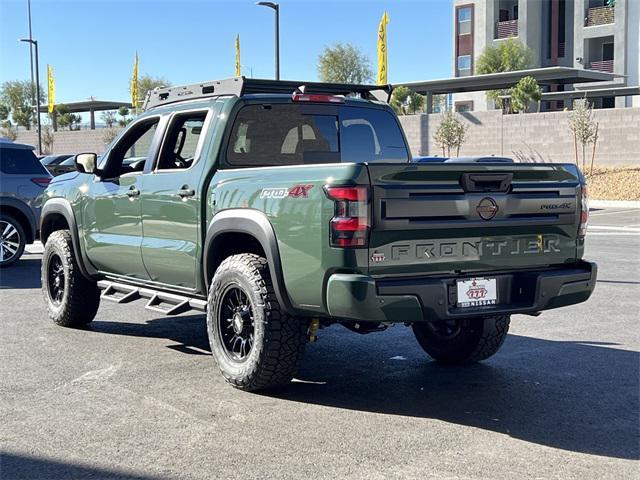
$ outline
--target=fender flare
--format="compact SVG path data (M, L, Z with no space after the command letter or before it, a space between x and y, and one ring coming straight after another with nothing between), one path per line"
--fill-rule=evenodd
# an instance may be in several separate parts
M2 206L6 206L14 208L24 215L27 220L30 232L26 232L30 241L26 243L32 243L36 238L38 227L35 214L32 210L27 204L20 200L15 198L9 197L0 197L0 203Z
M73 246L76 257L77 264L82 274L88 279L93 281L98 272L90 263L81 245L74 213L71 205L68 200L61 198L53 198L46 201L42 209L40 223L41 238L46 242L46 239L50 233L44 230L45 223L48 217L55 214L62 215L65 219L69 227Z
M286 292L279 250L273 227L265 214L257 210L247 209L227 209L216 214L210 222L206 233L203 252L204 283L208 292L210 280L215 272L209 270L211 247L215 244L216 238L223 234L234 233L242 233L250 235L258 241L266 255L274 290L278 301L284 311L289 314L294 315L295 311Z

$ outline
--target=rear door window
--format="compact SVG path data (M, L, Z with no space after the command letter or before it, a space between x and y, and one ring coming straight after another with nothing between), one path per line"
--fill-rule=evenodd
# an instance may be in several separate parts
M400 161L408 162L409 156L398 122L388 111L371 108L325 106L319 105L274 104L270 105L251 105L243 107L238 114L233 126L227 151L227 163L234 166L268 166L350 162Z
M309 163L339 163L338 115L310 113L295 105L250 105L240 110L233 127L226 159L232 165L257 166L297 165Z
M0 172L7 174L38 175L48 175L47 171L34 154L32 150L11 148L0 148Z

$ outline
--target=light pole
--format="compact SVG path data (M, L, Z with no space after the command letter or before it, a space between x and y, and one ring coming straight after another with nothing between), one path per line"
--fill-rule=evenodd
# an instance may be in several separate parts
M21 42L29 43L35 47L35 53L36 87L36 108L37 122L38 144L38 151L41 156L42 152L41 128L40 113L40 94L39 71L38 42L30 38L28 39L20 39L20 43Z
M34 100L33 84L34 80L33 52L33 50L30 45L30 75L31 83L32 87L30 93L32 104L35 103ZM29 35L29 39L32 40L32 34L31 11L31 0L28 0L28 17Z
M279 4L274 2L266 1L259 1L255 5L264 6L273 9L275 13L275 73L276 81L280 79L279 53Z
M241 68L246 69L247 67L250 71L250 78L253 78L253 67L251 66L241 65Z

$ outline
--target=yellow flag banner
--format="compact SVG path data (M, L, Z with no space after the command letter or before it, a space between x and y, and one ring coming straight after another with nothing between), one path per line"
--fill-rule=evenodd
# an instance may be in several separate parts
M235 47L235 76L237 77L241 76L241 70L240 49L240 42L239 33L236 38Z
M131 83L131 99L132 107L137 110L139 104L138 97L138 55L136 51L133 72Z
M53 113L55 106L55 84L53 76L53 70L51 66L47 64L47 72L48 94L48 113L51 114Z
M384 85L388 84L387 69L387 25L389 21L387 12L385 11L379 24L377 45L378 63L377 85Z

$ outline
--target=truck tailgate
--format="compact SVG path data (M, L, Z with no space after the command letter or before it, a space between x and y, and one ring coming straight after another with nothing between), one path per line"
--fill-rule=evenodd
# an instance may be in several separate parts
M576 241L580 214L580 175L575 165L565 164L368 164L372 189L372 214L369 244L369 273L375 276L413 275L494 271L517 268L535 267L575 262L577 253Z

